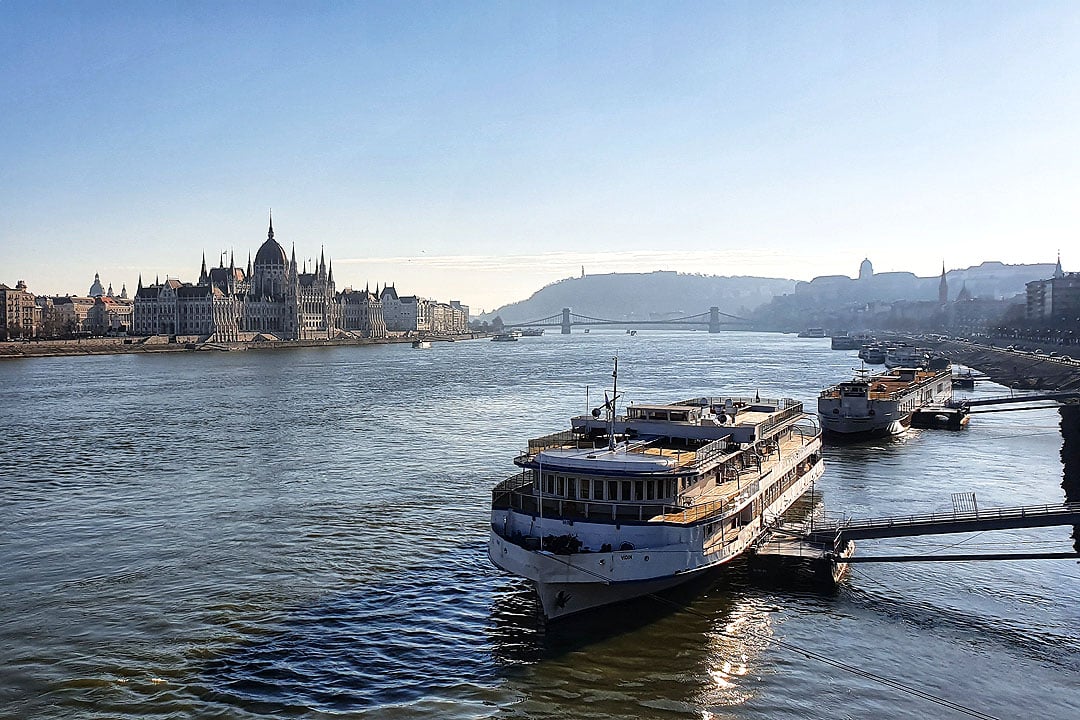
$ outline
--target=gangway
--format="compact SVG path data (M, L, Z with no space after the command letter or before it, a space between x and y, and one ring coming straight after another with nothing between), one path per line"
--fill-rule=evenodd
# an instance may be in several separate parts
M849 564L875 562L917 562L1055 559L1080 559L1080 552L1026 552L975 554L905 554L857 556L853 552L855 540L861 540L1055 526L1080 525L1080 502L999 508L979 508L973 501L969 507L958 507L953 512L816 522L809 528L805 525L779 525L766 532L754 550L751 567L770 572L792 561L808 567L815 578L827 584L835 584Z
M807 536L808 540L819 542L831 540L838 546L850 540L900 537L1067 525L1080 525L1080 501L1053 505L1040 505L1003 508L981 508L971 511L885 517L865 519L851 519L817 525Z

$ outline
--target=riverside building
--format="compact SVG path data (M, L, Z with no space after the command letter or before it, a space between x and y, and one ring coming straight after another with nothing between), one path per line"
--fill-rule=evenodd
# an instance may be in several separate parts
M323 251L312 272L297 263L294 247L290 258L275 238L271 218L266 241L258 248L253 263L249 255L246 269L238 268L232 255L229 265L207 269L204 255L198 283L193 285L171 278L143 287L141 276L135 298L133 325L135 334L193 335L216 341L271 339L331 339L341 337L381 338L387 333L381 302L377 295L366 291L336 291L331 262L327 262Z

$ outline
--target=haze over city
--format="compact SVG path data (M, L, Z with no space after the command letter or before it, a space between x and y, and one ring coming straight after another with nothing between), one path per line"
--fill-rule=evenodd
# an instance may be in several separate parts
M821 274L853 274L868 255L877 271L907 270L925 276L990 260L1017 263L1053 262L1059 249L1073 246L1079 224L1080 6L1073 2L908 4L607 3L107 4L0 3L0 89L8 112L1 114L0 282L24 279L38 293L84 293L95 272L117 289L165 275L195 281L203 252L212 265L231 250L241 266L265 238L270 207L278 240L302 257L316 258L324 246L340 286L393 283L404 291L487 309L524 298L546 283L575 274L657 270L809 279Z

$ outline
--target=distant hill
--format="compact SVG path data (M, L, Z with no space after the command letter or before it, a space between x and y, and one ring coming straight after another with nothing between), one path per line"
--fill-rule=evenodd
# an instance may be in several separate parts
M744 317L756 308L771 301L774 296L794 292L795 280L739 276L733 277L687 274L670 271L656 271L648 273L616 273L564 279L544 287L525 300L501 307L478 318L491 321L497 315L506 323L526 322L560 314L563 307L571 307L575 313L611 320L650 320L672 318L699 314L716 305L723 312Z

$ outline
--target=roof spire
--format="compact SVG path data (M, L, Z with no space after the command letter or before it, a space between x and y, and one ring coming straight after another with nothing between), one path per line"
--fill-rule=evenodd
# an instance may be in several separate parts
M272 222L272 207L269 214L269 222L268 239L274 239L274 234Z

